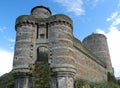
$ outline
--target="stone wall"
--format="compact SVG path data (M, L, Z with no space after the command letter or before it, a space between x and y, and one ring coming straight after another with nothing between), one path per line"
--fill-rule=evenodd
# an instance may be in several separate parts
M94 82L107 81L107 76L106 67L105 63L99 60L97 56L96 56L84 46L82 44L80 41L74 38L74 57L75 61L76 73L77 71L76 76L76 78L79 79L83 79L88 80Z
M105 62L107 71L113 74L113 70L110 57L109 50L107 42L107 39L105 35L101 34L96 34L94 33L88 36L83 40L83 44L94 54L99 58L97 59L103 60L101 61Z
M99 56L103 56L104 53L108 53L107 47L106 50L100 55L96 55L91 49L91 51L85 46L77 39L73 37L73 32L72 19L67 16L63 14L61 14L51 15L51 11L47 8L42 6L38 6L34 8L33 8L31 12L31 15L24 15L17 18L15 27L16 29L16 40L14 57L13 66L13 72L15 76L15 88L20 88L18 87L25 88L30 88L31 81L36 81L32 79L31 79L33 74L32 71L35 68L37 62L48 62L53 73L52 77L51 78L51 88L74 88L73 83L74 85L74 79L81 79L88 80L92 82L108 81L107 80L107 71L106 67L108 66L110 69L110 71L112 71L112 67L110 63L110 59L106 59L105 61L101 60L100 60ZM99 48L102 50L104 50L105 45L104 47ZM34 75L35 77L34 76L35 80L38 76ZM94 48L94 43L92 42L91 42L93 46ZM39 72L39 68L38 70L35 74L37 74L37 72ZM96 44L98 43L99 44L97 41Z

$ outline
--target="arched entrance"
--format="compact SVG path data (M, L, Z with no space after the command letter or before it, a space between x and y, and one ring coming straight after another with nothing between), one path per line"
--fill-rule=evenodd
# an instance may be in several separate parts
M37 61L46 62L48 62L48 48L43 46L39 47L38 46L37 53Z

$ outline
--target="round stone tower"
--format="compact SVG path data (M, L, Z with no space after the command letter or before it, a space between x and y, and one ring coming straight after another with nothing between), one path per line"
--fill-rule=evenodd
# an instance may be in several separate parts
M73 50L73 37L72 30L73 32L72 27L72 20L67 16L60 14L56 14L58 15L54 15L48 18L48 34L49 46L52 52L52 56L51 65L52 71L53 71L56 78L53 78L52 81L53 83L51 84L55 84L57 85L52 85L52 87L50 88L73 88L73 78L75 74L75 69L73 65L72 64L74 63ZM56 87L57 86L59 87Z
M49 8L42 6L38 6L34 7L31 11L31 14L37 18L49 18L47 17L51 16L51 10L50 12Z
M48 33L46 20L50 15L51 17L51 12L47 7L41 6L36 6L38 7L34 7L31 11L31 14L29 15L25 15L19 16L16 20L15 28L16 30L16 39L14 55L13 65L13 69L12 72L15 78L15 87L13 88L31 88L33 87L32 76L33 76L31 70L35 62L38 58L37 57L37 48L39 47L38 43L39 44L45 45L40 40L46 39L48 37Z
M24 15L19 17L16 20L16 26L15 24L16 32L16 38L15 49L14 54L13 67L13 71L12 71L16 79L15 84L15 88L31 88L32 84L31 86L32 83L30 81L30 75L31 77L30 70L30 64L32 64L34 60L33 61L34 54L35 50L34 52L35 44L35 40L34 40L36 36L35 35L35 31L37 28L37 24L36 26L35 20L33 16Z
M94 53L92 54L94 54L101 60L106 63L107 69L108 72L113 73L113 71L111 61L108 47L107 42L105 35L101 34L93 34L91 35L90 35L83 40L83 44L90 50Z

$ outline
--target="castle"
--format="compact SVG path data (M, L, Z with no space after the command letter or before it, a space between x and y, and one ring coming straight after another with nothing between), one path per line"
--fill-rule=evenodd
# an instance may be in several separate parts
M57 74L51 78L51 88L74 88L73 84L75 79L83 79L88 80L92 82L96 82L107 81L107 73L109 72L113 74L113 70L111 62L108 48L107 41L105 36L101 34L92 34L88 36L81 42L76 38L73 35L73 28L72 21L68 16L61 14L52 15L50 9L46 7L42 6L37 6L32 9L30 15L25 15L19 16L16 20L15 28L16 30L16 39L14 56L12 73L14 74L15 80L15 88L40 88L38 87L34 87L32 81L33 81L32 76L32 71L31 71L35 66L36 62L48 62L53 73Z

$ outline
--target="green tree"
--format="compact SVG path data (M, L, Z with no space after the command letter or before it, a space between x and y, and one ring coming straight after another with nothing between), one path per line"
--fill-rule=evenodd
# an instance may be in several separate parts
M11 73L7 73L3 75L0 77L0 88L14 88L14 78L12 74Z

